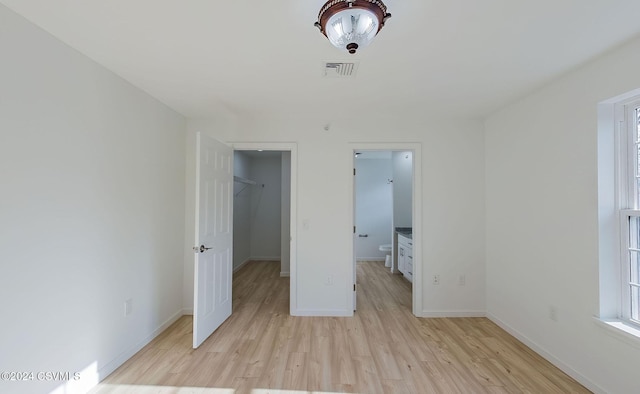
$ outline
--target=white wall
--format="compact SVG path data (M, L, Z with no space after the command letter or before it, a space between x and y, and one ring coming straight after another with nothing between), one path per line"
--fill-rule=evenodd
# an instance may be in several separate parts
M441 274L441 284L433 287L427 279L423 291L423 315L454 315L483 314L485 309L484 242L484 164L482 122L474 120L429 119L419 114L410 116L398 113L335 120L329 131L324 131L325 120L291 117L284 119L237 117L229 114L215 117L209 122L203 119L189 120L190 140L196 131L202 131L224 141L297 143L297 187L294 193L297 199L297 233L292 234L297 246L296 286L297 314L351 315L353 276L351 192L354 143L402 142L422 144L423 197L421 204L424 226L422 233L423 253L421 257L424 262L423 277L428 279L435 273ZM185 287L185 307L191 308L193 289L191 280ZM466 286L457 286L458 275L464 273L467 278ZM193 194L193 179L188 179L187 202ZM188 163L193 163L194 154L189 143ZM193 275L192 264L189 260L185 275ZM194 237L191 229L187 235L187 244ZM333 285L325 285L329 276L333 276Z
M597 105L601 101L640 87L640 39L634 41L561 78L542 89L492 115L486 122L487 256L487 309L491 317L595 391L605 393L625 393L640 392L637 369L640 364L640 346L630 346L596 324L593 319L599 312L599 264L616 264L614 259L599 260L598 216ZM557 321L551 320L549 313L552 306L557 312Z
M251 161L250 178L259 184L252 187L251 196L251 217L250 221L251 229L251 260L280 260L281 244L281 166L281 154L276 156L252 157Z
M281 276L290 276L290 266L291 258L290 248L291 226L290 227L291 214L291 152L287 151L281 153L281 231Z
M251 199L252 191L255 186L238 182L234 182L233 231L233 264L234 270L238 268L249 260L251 256ZM251 163L251 158L241 151L234 151L234 175L246 179L250 179Z
M64 393L82 392L123 362L164 327L182 314L185 158L185 120L181 116L0 5L0 189L0 295L3 319L0 330L0 371L81 371L80 380L69 383ZM0 393L48 393L65 382L0 382ZM124 318L124 302L132 298L133 313Z
M392 243L392 214L393 208L392 193L393 184L387 181L393 178L391 159L365 158L356 158L355 162L356 174L355 186L356 200L356 225L357 231L355 242L356 260L385 260L386 253L379 250L379 245ZM358 237L357 234L365 234L369 237ZM411 204L408 209L411 213Z
M413 163L412 152L392 152L393 176L393 227L412 227L412 187Z

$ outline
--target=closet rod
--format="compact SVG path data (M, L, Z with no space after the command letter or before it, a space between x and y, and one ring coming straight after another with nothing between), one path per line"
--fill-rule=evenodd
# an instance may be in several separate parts
M252 185L256 185L257 183L255 181L237 176L234 176L234 181L245 184Z

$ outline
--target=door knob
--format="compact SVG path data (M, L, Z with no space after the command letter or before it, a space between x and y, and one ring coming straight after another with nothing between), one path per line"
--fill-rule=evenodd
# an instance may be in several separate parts
M202 245L198 247L197 246L192 248L195 252L203 253L208 250L213 249L209 247L205 247L204 245Z

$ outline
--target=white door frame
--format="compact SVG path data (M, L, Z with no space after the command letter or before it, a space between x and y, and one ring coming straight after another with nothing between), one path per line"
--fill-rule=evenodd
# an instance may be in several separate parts
M290 213L290 233L291 237L290 246L290 313L293 317L298 314L297 291L297 143L288 143L248 142L229 142L232 148L237 151L248 150L283 151L289 151L291 154L291 162Z
M422 143L358 143L349 143L349 162L351 166L354 162L353 157L355 151L411 151L413 154L413 184L412 207L413 257L413 268L414 268L412 292L412 312L415 316L422 317L423 303L423 268L422 249L423 245L422 230ZM349 197L350 205L350 217L355 218L354 182L349 182L350 193ZM351 283L355 283L355 270L349 270L351 273ZM355 248L353 240L350 243L352 257L355 252ZM355 305L352 305L351 310L355 310ZM355 302L355 298L351 296L352 302ZM350 168L347 170L351 173L353 170Z

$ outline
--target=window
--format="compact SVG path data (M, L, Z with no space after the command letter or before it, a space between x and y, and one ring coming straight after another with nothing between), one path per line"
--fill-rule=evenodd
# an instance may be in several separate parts
M621 319L640 325L640 99L621 106L617 110L620 127L619 164L619 181L618 185L622 250L621 255L622 290L621 299L622 304L621 313Z

